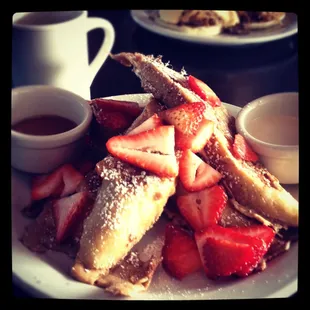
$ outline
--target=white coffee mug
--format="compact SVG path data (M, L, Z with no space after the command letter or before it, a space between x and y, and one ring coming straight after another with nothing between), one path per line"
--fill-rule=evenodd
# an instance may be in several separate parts
M115 34L114 29L110 22L102 18L92 17L87 17L87 11L62 11L57 12L44 12L14 13L13 19L12 54L13 52L12 67L13 87L28 85L50 85L69 90L81 96L86 99L90 99L90 87L94 78L110 53L114 43ZM93 61L89 65L88 54L88 47L87 32L98 28L103 29L105 36L104 40L98 52Z

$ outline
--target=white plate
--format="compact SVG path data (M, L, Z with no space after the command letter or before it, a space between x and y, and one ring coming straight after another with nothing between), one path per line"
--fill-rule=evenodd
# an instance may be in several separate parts
M19 239L25 227L30 221L22 216L20 211L30 200L29 175L12 170L12 266L14 282L36 297L45 297L67 299L127 299L129 298L117 298L105 293L103 289L76 281L70 277L69 272L72 261L65 254L49 251L44 254L37 254L30 251L22 245ZM148 300L213 299L232 299L288 297L297 291L298 242L288 252L272 261L264 272L252 275L247 278L222 282L212 282L201 272L192 275L182 281L175 280L166 274L161 267L157 271L148 291L129 299ZM149 100L149 94L135 94L111 97L123 100L133 100L144 106ZM162 219L144 236L144 241L156 237L159 232L163 232L166 220ZM236 115L241 108L229 104L225 104L232 115ZM294 196L298 195L298 186L291 186Z
M296 34L298 30L297 23L297 16L293 13L287 13L282 26L276 26L268 29L255 31L251 31L251 33L244 35L237 35L221 34L214 36L204 36L179 32L178 31L166 28L149 19L144 10L132 10L131 15L135 22L144 28L157 34L176 39L191 42L209 45L217 45L236 46L248 44L254 44L277 40Z

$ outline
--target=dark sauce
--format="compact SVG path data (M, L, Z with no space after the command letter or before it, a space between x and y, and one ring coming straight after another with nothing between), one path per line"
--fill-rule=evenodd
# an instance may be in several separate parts
M40 136L57 134L65 132L74 128L78 125L71 120L66 118L54 115L43 115L41 116L37 116L25 119L13 125L12 128L14 130L21 133L33 135L40 135Z

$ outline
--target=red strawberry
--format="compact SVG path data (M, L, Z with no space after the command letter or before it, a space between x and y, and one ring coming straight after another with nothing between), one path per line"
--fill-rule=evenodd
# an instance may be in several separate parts
M129 126L137 116L139 116L142 111L137 102L121 101L116 100L99 98L97 99L93 99L90 103L96 119L99 124L103 127L113 130L123 130Z
M246 266L239 272L237 274L241 276L245 276L249 274L256 266L256 261L260 261L261 258L265 255L274 239L275 235L275 233L273 229L267 226L263 225L251 225L253 226L241 227L231 227L231 229L244 235L253 237L258 239L262 242L262 246L258 245L260 246L254 248L256 254L253 263Z
M202 81L190 75L188 79L189 88L198 95L202 99L208 102L211 106L216 107L220 106L221 105L221 101L220 100L210 87L207 85Z
M265 225L257 224L259 225L254 225L242 227L231 227L231 229L244 235L245 235L258 238L262 240L263 240L266 245L266 247L269 247L273 240L275 236L275 231L271 228Z
M191 151L195 153L196 153L203 149L207 142L210 138L213 133L214 128L214 124L213 122L209 120L203 119L201 122L200 128L198 129L196 134L194 135L183 134L182 132L176 130L176 140L175 138L176 147L182 150L187 149L193 150Z
M204 119L204 113L206 108L204 102L195 102L181 105L161 112L160 115L161 118L170 124L175 126L176 134L176 147L182 149L190 149L194 152L200 151L204 146L212 134L213 132L213 123L209 120Z
M254 162L258 161L258 156L252 149L248 144L242 135L238 134L236 134L234 139L233 148L233 154L235 158L244 160Z
M162 121L161 120L156 113L151 117L149 118L137 127L132 130L128 133L126 134L129 135L138 134L138 133L152 129L163 125Z
M171 275L180 280L188 275L193 273L199 270L202 266L197 246L195 240L190 236L188 232L181 228L177 226L173 226L171 223L166 226L165 237L165 243L162 250L163 260L163 266L167 272L169 272Z
M211 225L204 230L195 233L195 237L203 265L206 273L210 278L214 278L218 276L228 276L233 274L246 275L256 267L262 256L257 253L263 253L262 250L265 246L263 241L259 239L230 228L226 228L216 225Z
M32 184L31 194L32 200L40 200L49 197L62 197L74 193L77 187L84 178L82 174L78 171L70 164L65 164L54 171L48 175L40 176L40 178L35 178Z
M43 175L36 177L34 177L32 181L31 194L31 198L33 201L36 200L40 200L51 196L56 193L59 193L59 187L60 183L63 187L62 178L62 173L60 168L59 168L55 170L55 171L48 175ZM63 188L62 186L61 191Z
M107 147L110 152L109 148L121 148L137 150L146 152L150 154L154 152L166 155L174 155L174 126L161 126L156 128L133 135L115 136L109 139L107 143Z
M199 157L189 150L184 150L179 163L179 174L180 180L186 190L191 192L195 191L199 191L203 189L214 185L219 182L222 176L219 172L214 169L209 165L199 158Z
M204 229L210 225L217 224L224 209L227 201L227 196L225 192L221 186L215 185L215 186L208 188L198 192L189 193L185 195L179 196L177 199L177 204L180 212L183 216L189 223L195 231L199 231Z
M128 101L116 100L112 99L97 98L92 100L90 104L95 107L96 110L103 110L113 112L121 112L131 116L135 117L139 116L142 111L142 110L138 103L130 101Z
M188 103L180 105L176 107L165 110L160 112L160 116L167 122L172 125L174 125L176 129L186 134L195 134L200 126L200 122L204 119L204 113L206 109L204 102L195 102L193 103Z
M81 213L83 208L88 204L88 197L87 192L80 192L72 195L68 197L62 198L54 201L52 206L53 212L56 228L56 242L60 242L64 240L68 233L75 223L76 220Z
M84 178L84 176L70 164L67 164L62 166L62 178L64 183L64 187L62 191L60 196L63 197L71 194L75 192L77 187L81 182Z
M122 160L131 164L150 171L160 176L167 177L175 177L178 173L178 167L174 151L174 126L161 126L150 130L136 134L127 136L117 136L110 138L106 144L106 146L109 152L114 156Z
M107 128L113 130L122 130L128 127L129 127L133 120L133 119L120 112L112 112L101 110L99 111L101 112L96 113L96 119L97 121L102 127Z
M239 243L234 242L227 240L212 238L207 238L205 242L201 254L202 259L203 257L205 271L208 277L215 278L221 276L228 276L239 271L242 267L246 265L248 261L252 260L254 253L253 248L249 244Z

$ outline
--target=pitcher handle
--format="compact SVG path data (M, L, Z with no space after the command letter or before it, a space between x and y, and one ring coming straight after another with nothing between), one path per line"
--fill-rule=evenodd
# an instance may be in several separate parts
M99 28L103 29L105 37L103 42L97 53L97 54L89 66L89 79L91 85L96 75L103 64L109 55L112 49L114 43L115 37L115 32L113 27L111 23L105 19L94 17L87 17L87 32Z

